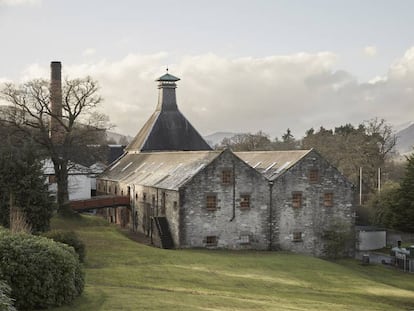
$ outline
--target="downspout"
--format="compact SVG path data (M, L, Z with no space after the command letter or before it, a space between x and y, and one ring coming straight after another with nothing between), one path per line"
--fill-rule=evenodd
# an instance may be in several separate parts
M232 162L232 179L233 191L232 208L232 217L230 220L231 223L235 218L236 206L236 201L235 197L236 193L236 187L235 182L236 184L235 173L235 163L233 159Z
M273 220L272 222L273 214L273 187L274 183L273 181L269 181L268 186L269 184L269 219L268 223L269 227L269 241L268 250L271 251L273 246Z

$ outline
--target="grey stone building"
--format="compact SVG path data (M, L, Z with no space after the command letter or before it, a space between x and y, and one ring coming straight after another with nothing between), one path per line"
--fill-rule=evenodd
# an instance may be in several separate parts
M353 194L351 183L335 168L314 150L271 151L251 152L213 151L178 109L175 94L176 83L179 79L167 73L159 79L159 100L156 110L126 150L125 154L109 167L97 180L97 192L103 194L128 195L131 201L131 207L108 208L103 214L112 221L151 236L154 243L161 247L191 248L196 247L239 249L276 250L280 249L320 256L324 254L325 244L323 233L338 222L351 230L354 225Z

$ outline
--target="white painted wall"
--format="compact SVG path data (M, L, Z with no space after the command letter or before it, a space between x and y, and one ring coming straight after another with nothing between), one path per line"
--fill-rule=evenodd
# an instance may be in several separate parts
M359 241L358 245L358 249L361 251L365 251L378 249L382 248L386 246L386 231L359 231L358 236Z

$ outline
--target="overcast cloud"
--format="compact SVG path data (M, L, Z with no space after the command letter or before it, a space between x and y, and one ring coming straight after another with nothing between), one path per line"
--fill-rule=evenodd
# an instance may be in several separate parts
M279 136L289 127L296 137L301 137L308 128L322 126L329 128L347 123L356 124L375 117L384 118L390 123L396 125L413 120L414 112L414 46L399 59L389 66L388 72L373 78L369 83L359 83L351 72L335 70L338 56L330 52L277 55L261 58L232 58L211 54L191 55L182 57L178 62L169 66L169 72L181 78L178 83L177 96L179 108L196 128L204 135L219 131L248 132L265 131L273 137ZM99 81L104 99L102 110L110 116L111 122L117 125L116 131L124 134L135 135L155 108L158 94L157 85L155 79L165 73L165 65L168 57L168 53L145 54L130 54L116 61L88 61L83 64L63 64L63 75L71 78L90 75ZM49 64L32 64L25 69L21 76L22 80L49 76ZM95 54L95 49L90 48L84 53L90 55ZM10 80L6 77L0 77L0 81Z

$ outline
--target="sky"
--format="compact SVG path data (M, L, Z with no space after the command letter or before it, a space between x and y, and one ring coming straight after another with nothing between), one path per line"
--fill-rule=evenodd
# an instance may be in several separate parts
M72 78L91 76L98 81L103 101L101 111L107 114L119 133L134 136L155 109L158 93L155 79L164 74L167 67L170 73L179 77L177 95L178 107L203 136L224 130L237 133L264 131L272 137L280 137L289 127L295 137L300 138L310 128L331 128L349 123L356 125L372 118L383 118L396 128L414 120L414 1L355 0L257 0L253 1L237 0L169 0L148 1L134 0L103 1L87 0L0 0L0 83L8 82L19 83L36 78L50 78L50 61L62 61L63 77Z

